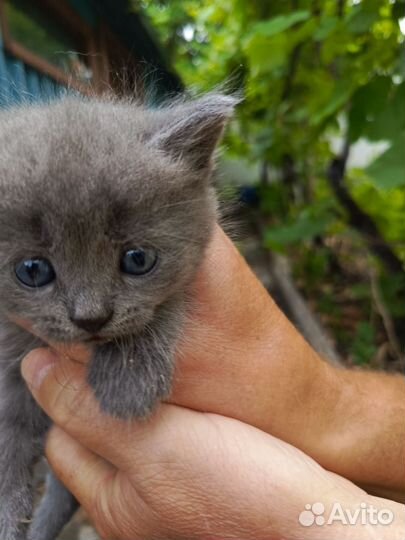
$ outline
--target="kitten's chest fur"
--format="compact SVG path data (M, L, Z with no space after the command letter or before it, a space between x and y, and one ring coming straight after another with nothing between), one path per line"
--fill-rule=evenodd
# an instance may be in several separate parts
M0 406L2 413L0 420L0 425L10 425L16 429L21 428L30 431L34 442L40 445L46 431L50 425L50 421L46 414L41 410L34 400L21 375L21 361L30 351L44 345L41 340L6 319L0 320L0 404L7 402L7 407Z

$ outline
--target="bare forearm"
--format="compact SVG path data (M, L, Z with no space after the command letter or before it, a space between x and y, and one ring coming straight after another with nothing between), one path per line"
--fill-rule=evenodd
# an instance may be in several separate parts
M296 366L297 383L292 385L293 396L288 397L284 414L279 410L280 417L284 419L285 426L279 420L271 420L268 431L273 432L276 427L279 436L305 451L327 469L346 477L365 488L368 492L405 502L405 380L403 376L360 370L339 369L324 362L305 344L301 346L306 358L301 360L298 355L289 357L291 371ZM298 339L290 336L290 342Z
M327 456L323 456L323 464L327 469L333 466L336 471L361 485L368 491L382 496L386 496L405 501L405 378L399 375L391 375L370 372L346 370L336 374L341 381L342 392L334 414L335 422L331 428L329 441L327 445L333 452L329 461Z

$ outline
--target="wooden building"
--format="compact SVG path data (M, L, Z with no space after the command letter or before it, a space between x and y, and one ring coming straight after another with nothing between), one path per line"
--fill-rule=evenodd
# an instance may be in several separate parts
M129 0L0 0L0 105L12 104L22 100L50 99L66 92L66 88L74 89L84 93L91 91L102 92L108 88L119 94L130 91L136 87L138 92L146 85L152 86L158 95L181 90L181 81L168 67L161 50L139 14L134 11Z

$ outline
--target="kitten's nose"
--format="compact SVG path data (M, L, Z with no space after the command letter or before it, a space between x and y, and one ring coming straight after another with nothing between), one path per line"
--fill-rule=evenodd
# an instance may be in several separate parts
M71 316L70 319L76 326L92 334L96 333L104 327L112 318L113 312L111 311L108 315L104 315L99 317L95 317L89 318L90 317Z

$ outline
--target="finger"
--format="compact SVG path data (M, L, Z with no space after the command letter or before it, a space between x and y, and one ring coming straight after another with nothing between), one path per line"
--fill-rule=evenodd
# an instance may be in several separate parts
M151 514L150 508L146 501L140 497L130 475L117 469L98 455L83 446L60 428L54 426L49 433L46 446L46 457L55 474L85 510L102 538L131 538L132 540L156 537L153 532L158 523L156 513ZM128 527L130 527L130 536L128 536Z
M46 451L46 456L50 465L57 476L66 487L75 497L81 505L87 509L91 509L95 507L97 494L106 490L105 486L111 479L116 472L116 468L102 458L89 450L83 446L60 428L54 426L51 430L47 438Z
M86 383L86 366L80 363L74 362L66 357L62 358L48 349L36 349L28 354L22 362L22 374L33 396L41 407L56 424L90 450L104 458L118 467L126 467L128 458L128 448L134 436L134 431L142 431L135 421L122 421L102 413L90 387ZM132 452L131 456L136 456L136 452ZM114 439L110 436L114 432Z

